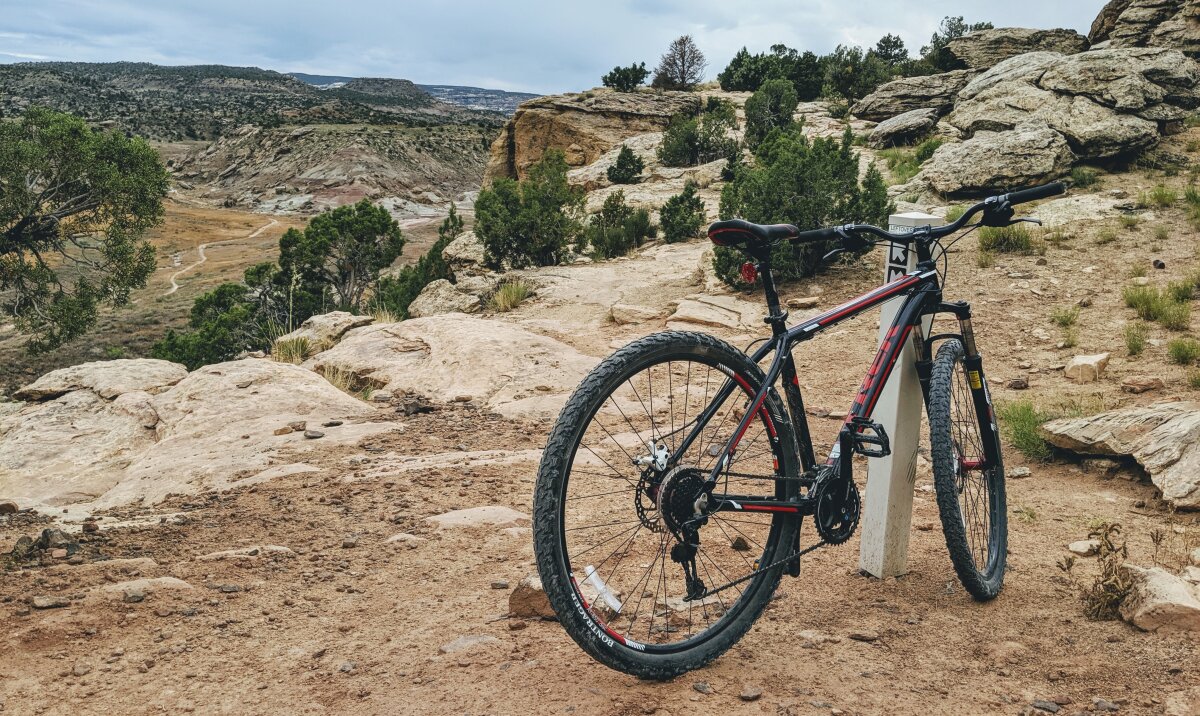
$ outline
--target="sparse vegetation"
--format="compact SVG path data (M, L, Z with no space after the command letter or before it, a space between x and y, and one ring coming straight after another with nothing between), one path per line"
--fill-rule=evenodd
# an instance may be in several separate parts
M946 223L952 223L962 217L968 207L961 205L953 205L948 207L945 213L944 219Z
M1029 255L1045 253L1045 243L1033 235L1028 229L1021 225L1014 225L1006 227L982 227L979 232L978 244L981 251Z
M1135 214L1124 214L1119 217L1119 224L1127 230L1136 230L1140 223L1140 217Z
M1020 452L1030 459L1047 460L1052 454L1050 448L1038 432L1039 427L1053 417L1040 410L1030 400L1020 400L998 405L1001 429L1011 444Z
M978 268L983 269L990 268L995 264L996 254L990 251L979 250L976 254L976 264Z
M1120 525L1107 523L1087 535L1100 543L1095 559L1100 569L1092 584L1082 591L1081 596L1086 616L1094 620L1111 620L1117 618L1120 606L1129 593L1132 587L1123 569L1128 553L1125 541L1116 541L1121 532Z
M704 110L697 116L678 115L672 118L657 152L660 161L666 166L694 166L725 158L734 157L740 149L739 141L727 134L737 126L736 110L728 101L713 97Z
M1170 340L1167 344L1167 355L1172 362L1179 365L1192 365L1200 356L1200 342L1191 338L1178 338Z
M1200 371L1190 371L1187 377L1187 385L1194 390L1200 390Z
M1088 188L1094 186L1099 180L1098 173L1095 169L1084 166L1078 166L1073 168L1070 174L1071 185L1078 188Z
M690 91L703 80L707 61L691 35L684 35L673 41L655 69L652 86L659 89Z
M773 129L790 125L793 121L793 115L799 101L792 83L782 79L772 79L763 83L745 103L745 114L746 118L745 137L747 145L752 149L758 146Z
M1072 348L1078 346L1078 329L1073 326L1063 328L1062 335L1061 346L1064 348Z
M453 279L453 274L443 256L444 249L464 231L464 224L453 203L449 213L438 229L438 239L416 263L405 266L393 277L385 277L380 280L378 289L369 307L377 322L384 323L407 319L409 306L429 283L439 279Z
M1144 350L1146 342L1146 324L1139 322L1131 322L1126 325L1124 331L1124 338L1127 351L1129 356L1136 356L1141 354Z
M1139 203L1145 206L1164 208L1171 206L1178 200L1178 195L1176 191L1160 184L1139 196Z
M1155 288L1150 286L1128 285L1123 288L1122 295L1126 306L1135 310L1138 316L1144 320L1151 321L1157 321L1166 302L1161 293Z
M1074 325L1077 321L1081 312L1077 305L1073 305L1068 307L1060 307L1053 310L1051 314L1051 320L1057 325L1064 328Z
M1179 303L1184 303L1191 300L1194 296L1196 288L1195 284L1189 280L1178 281L1170 282L1167 287L1167 295L1173 301Z
M648 238L656 235L656 229L651 222L649 213L645 208L635 210L625 204L625 196L623 190L618 190L608 196L599 212L591 217L580 237L577 250L581 252L590 249L597 258L610 258L626 254L638 247Z
M1106 228L1098 232L1095 242L1098 245L1106 245L1114 242L1117 238L1117 234L1112 228Z
M533 294L533 288L531 284L521 279L512 279L501 284L489 300L489 305L498 312L507 312L516 308L525 300Z
M312 342L305 336L276 341L271 350L271 356L274 361L296 364L302 363L312 352Z

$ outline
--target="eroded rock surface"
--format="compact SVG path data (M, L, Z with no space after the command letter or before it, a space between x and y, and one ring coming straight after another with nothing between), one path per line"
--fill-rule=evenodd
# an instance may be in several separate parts
M898 79L884 84L852 106L850 113L857 118L873 121L882 121L913 110L924 109L936 109L941 115L949 112L957 95L978 72L971 70L956 70L950 72L933 75Z
M949 53L971 69L987 69L1008 58L1030 52L1049 51L1067 54L1082 52L1088 48L1088 39L1073 30L1067 29L1042 30L1022 28L995 28L970 33L950 41L946 48Z
M33 383L17 391L13 396L21 400L42 400L59 397L69 392L82 389L90 390L102 398L111 399L128 392L139 391L153 392L175 384L187 375L186 367L178 364L156 359L122 359L120 360L89 362L53 371L42 376Z
M1200 3L1195 0L1111 0L1098 14L1088 35L1092 43L1108 42L1112 47L1136 47L1153 46L1179 49L1194 57L1200 56Z
M1088 455L1131 456L1144 467L1166 500L1181 508L1200 509L1200 402L1180 401L1117 409L1088 417L1059 419L1046 423L1040 430L1043 437L1056 447Z

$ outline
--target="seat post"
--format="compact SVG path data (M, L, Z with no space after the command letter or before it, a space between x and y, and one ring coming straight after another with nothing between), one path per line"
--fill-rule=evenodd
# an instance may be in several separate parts
M786 332L786 320L788 316L787 312L782 310L769 259L761 259L756 265L765 294L768 308L768 315L764 320L772 326L773 334L777 335Z

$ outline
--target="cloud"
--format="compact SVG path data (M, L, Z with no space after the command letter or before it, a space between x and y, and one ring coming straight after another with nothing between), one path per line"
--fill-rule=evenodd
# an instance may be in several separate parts
M592 87L612 66L642 60L652 67L671 38L691 32L710 60L709 73L713 77L742 45L758 52L778 42L824 54L839 44L871 45L885 33L899 34L915 54L946 14L963 15L970 21L989 20L998 26L1065 27L1086 31L1105 0L1063 3L1028 0L1009 0L999 14L996 3L917 0L767 0L733 3L723 0L613 0L607 3L539 0L427 0L343 0L337 3L304 3L293 0L110 0L102 4L86 0L42 0L5 17L0 60L147 61L168 64L216 63L325 74L402 77L423 83L464 84L540 92L558 92Z

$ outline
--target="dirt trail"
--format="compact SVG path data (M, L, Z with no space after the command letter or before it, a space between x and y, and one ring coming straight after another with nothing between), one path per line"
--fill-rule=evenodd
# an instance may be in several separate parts
M211 246L252 239L256 238L268 229L279 224L278 220L272 218L268 223L254 230L244 237L213 242L201 243L198 247L198 260L172 274L169 279L171 288L162 295L167 296L174 294L180 287L177 281L178 277L207 262L206 249Z

